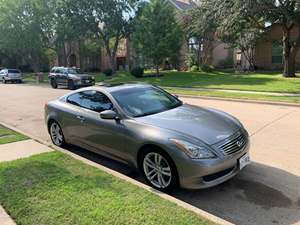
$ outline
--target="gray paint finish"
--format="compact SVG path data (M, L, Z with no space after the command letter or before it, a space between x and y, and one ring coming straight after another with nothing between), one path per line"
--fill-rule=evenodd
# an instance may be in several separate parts
M111 95L111 92L119 90L140 88L153 86L140 84L129 84L112 87L96 87L84 88L71 93L72 94L79 92L90 90L98 91L109 97L119 118L111 120L102 119L99 113L70 104L65 101L70 94L64 96L57 100L48 103L46 108L45 117L46 123L52 120L56 121L60 124L67 142L77 145L95 152L129 164L138 168L139 163L138 155L144 146L155 146L165 152L175 164L178 174L179 182L182 187L196 189L214 186L228 180L239 172L238 160L249 151L249 146L248 133L237 119L223 112L212 109L200 107L184 104L176 108L159 113L147 116L134 118L127 115ZM181 149L172 142L171 139L183 140L197 146L202 146L215 155L215 158L201 159L196 160L191 158ZM245 136L246 142L237 152L227 156L222 150L214 147L217 142L228 141L238 132ZM204 181L204 176L210 179Z

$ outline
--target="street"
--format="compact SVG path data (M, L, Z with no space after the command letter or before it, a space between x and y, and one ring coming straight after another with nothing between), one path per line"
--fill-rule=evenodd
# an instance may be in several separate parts
M300 136L300 107L236 102L195 98L180 98L185 102L194 105L217 108L235 116L244 124L251 136L251 155L253 163L244 169L241 173L231 180L214 188L202 190L186 190L180 189L175 191L173 196L231 222L237 224L245 225L250 224L257 224L261 225L276 224L288 225L293 224L300 224ZM10 84L5 85L0 82L0 121L15 127L34 136L50 142L44 121L44 105L49 101L57 98L70 91L65 89L52 89L46 85L37 86L24 84L20 85ZM139 180L142 179L125 166L81 149L69 149L104 165L122 172Z

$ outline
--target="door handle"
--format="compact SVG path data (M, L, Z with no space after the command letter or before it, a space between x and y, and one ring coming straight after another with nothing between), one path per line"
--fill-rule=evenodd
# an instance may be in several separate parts
M86 119L82 116L78 116L80 115L76 116L76 118L80 120L82 122L86 121L84 120Z

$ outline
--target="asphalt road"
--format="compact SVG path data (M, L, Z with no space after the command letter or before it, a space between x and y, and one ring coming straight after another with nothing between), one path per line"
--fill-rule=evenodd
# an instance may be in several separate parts
M231 222L242 225L255 224L261 225L278 224L287 225L300 223L300 108L294 107L259 104L188 98L181 98L185 102L196 105L217 108L233 115L241 120L251 135L252 146L251 153L253 163L230 181L213 188L195 191L179 189L174 192L173 196ZM53 90L47 86L37 86L9 84L8 85L0 84L0 120L19 129L39 138L50 141L44 123L43 116L44 104L50 100L54 99L70 91L63 89ZM137 179L142 180L137 173L126 166L76 147L71 147L71 151Z

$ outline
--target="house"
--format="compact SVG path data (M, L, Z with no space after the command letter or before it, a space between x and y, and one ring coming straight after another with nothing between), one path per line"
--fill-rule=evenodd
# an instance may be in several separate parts
M85 71L102 71L106 69L110 68L109 58L106 53L104 47L97 47L93 52L88 54L86 49L82 49L90 40L81 41L73 41L65 42L59 49L57 53L57 57L52 66L51 64L50 67L55 66L62 66L75 67L80 68ZM127 40L123 38L120 42L116 57L117 67L119 69L126 69L127 45Z
M265 32L261 39L259 39L256 45L254 53L254 59L256 69L269 70L276 70L283 69L283 59L282 36L282 28L280 24L274 24L269 26ZM296 39L298 35L298 28L296 25L291 32L291 40ZM300 70L300 50L296 57L296 68Z
M232 61L233 63L234 54L234 50L227 45L216 38L215 39L212 43L207 44L203 43L197 46L197 48L200 48L201 53L202 57L206 56L209 59L207 63L212 65L215 67L223 67L226 61ZM170 3L174 6L178 13L179 19L183 19L181 18L189 15L184 13L188 12L187 11L197 6L201 1L202 0L169 0ZM190 38L192 39L186 41L185 46L182 47L181 56L181 61L184 60L184 55L190 53L193 48L195 48L195 44L194 38Z

